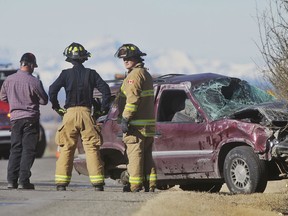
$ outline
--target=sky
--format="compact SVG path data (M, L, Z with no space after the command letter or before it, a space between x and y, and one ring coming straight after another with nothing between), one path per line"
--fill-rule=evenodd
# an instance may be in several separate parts
M258 23L256 17L258 13L268 6L268 0L243 0L239 1L227 0L149 0L142 1L136 0L83 0L79 1L73 0L51 0L47 1L35 0L0 0L0 6L1 10L0 17L1 32L0 37L0 59L9 61L18 67L20 56L26 52L35 53L40 70L42 65L46 64L49 59L53 58L60 62L65 60L62 54L65 48L74 41L80 43L88 48L96 39L116 41L119 46L123 43L134 43L144 52L151 56L156 53L178 53L183 52L192 58L237 65L252 64L261 64L262 57L257 46L260 42ZM92 53L96 58L101 59L102 52ZM111 52L111 61L116 61ZM180 64L172 60L171 64Z

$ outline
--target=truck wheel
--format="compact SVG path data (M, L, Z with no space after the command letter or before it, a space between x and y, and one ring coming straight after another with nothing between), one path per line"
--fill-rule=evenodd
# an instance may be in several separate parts
M267 171L266 166L266 165L265 161L261 160L259 160L260 164L259 162L260 166L260 170L262 170L262 178L257 186L256 191L254 192L259 193L263 193L265 190L267 185L268 179Z
M224 166L224 176L225 182L231 193L244 193L248 194L258 192L264 192L267 184L266 165L258 157L253 151L251 147L247 146L238 146L231 150L227 155L225 159Z
M36 158L42 158L44 154L46 147L47 143L46 145L46 137L44 127L43 129L42 125L40 125L39 138L36 149Z
M4 159L9 159L10 151L11 150L7 150L3 151L3 152L1 156L3 156ZM0 158L1 158L1 157L0 156Z

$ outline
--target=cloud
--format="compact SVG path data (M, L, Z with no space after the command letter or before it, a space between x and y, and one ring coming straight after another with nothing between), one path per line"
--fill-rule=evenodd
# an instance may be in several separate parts
M192 74L210 72L241 78L251 82L251 81L260 86L263 84L263 79L258 67L255 63L241 64L236 64L232 62L223 62L217 59L209 59L197 58L197 56L192 56L180 50L174 49L167 50L160 50L155 51L151 50L144 50L148 53L145 57L145 66L149 68L149 72L154 76L168 74ZM92 53L92 57L85 64L85 66L96 70L104 80L109 80L114 79L114 74L125 74L125 69L122 60L114 57L114 53L122 44L110 37L100 37L83 44L88 51ZM45 90L48 91L49 86L53 83L63 69L70 68L71 64L65 61L65 56L63 56L61 52L56 54L56 56L46 56L46 52L41 52L37 57L37 61L39 65L35 72L39 74L44 86ZM4 48L0 48L0 64L17 62L18 63L21 56L20 50L15 50ZM61 105L64 105L65 93L63 89L59 93L59 100L61 101ZM45 111L42 117L50 118L50 112ZM53 113L50 105L47 109L57 116L54 112ZM14 67L17 68L18 64Z
M148 59L151 64L151 73L164 75L162 74L182 74L182 73L186 74L197 73L197 67L193 61L193 59L189 57L186 53L176 50L169 50L171 51L156 53L158 54L154 55Z
M11 51L6 48L0 48L0 65L4 66L7 65L11 64L11 60L12 56Z

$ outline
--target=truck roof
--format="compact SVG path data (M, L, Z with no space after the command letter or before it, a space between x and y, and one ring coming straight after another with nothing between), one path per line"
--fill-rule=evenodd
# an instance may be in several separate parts
M219 78L223 78L226 77L226 76L214 73L201 73L197 74L188 74L190 75L182 74L169 74L158 77L154 79L154 82L161 85L161 83L165 83L166 84L168 83L175 84L183 82L191 82L192 85L196 85L211 80Z
M188 74L190 75L182 74L168 74L154 78L154 83L157 87L163 84L176 84L184 82L191 82L191 85L194 86L200 85L202 83L207 82L214 79L228 77L226 76L214 73L200 73L198 74ZM109 84L111 92L112 95L116 95L118 92L121 85L123 81L123 79L117 79L115 80L107 80L106 82ZM102 94L97 90L95 89L94 93L94 97L101 97Z

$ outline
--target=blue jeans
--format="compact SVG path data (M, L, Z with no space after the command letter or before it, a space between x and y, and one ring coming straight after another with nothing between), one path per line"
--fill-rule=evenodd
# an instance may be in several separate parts
M34 162L36 154L36 148L38 140L39 134L39 119L26 118L17 120L11 122L12 126L11 131L11 147L8 165L7 175L7 179L9 183L17 183L19 179L19 184L25 184L30 183L31 172L30 170Z

